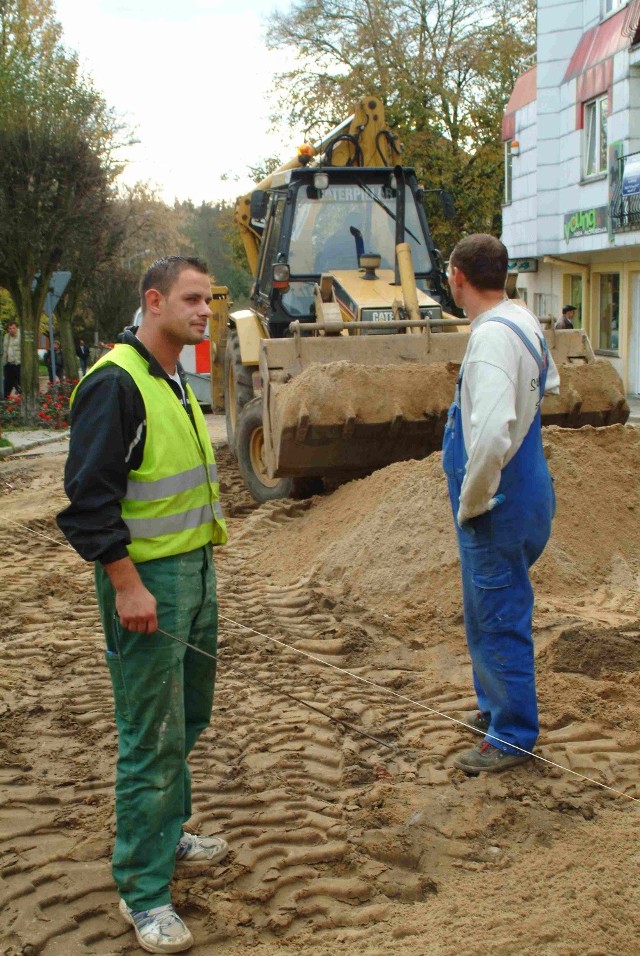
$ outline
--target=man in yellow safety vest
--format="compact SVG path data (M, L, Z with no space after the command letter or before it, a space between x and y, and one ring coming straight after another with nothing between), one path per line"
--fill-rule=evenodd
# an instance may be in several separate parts
M225 544L228 535L220 506L216 464L204 417L178 361L182 347L203 341L210 316L211 287L206 266L198 259L173 256L156 261L141 279L142 326L124 331L119 343L90 369L73 394L70 445L64 485L71 504L58 515L58 525L82 557L95 562L96 591L106 640L106 657L113 689L118 739L116 786L117 829L112 872L120 895L120 913L133 926L140 945L148 952L181 952L193 944L191 933L172 907L169 886L177 860L217 863L229 850L220 836L199 837L182 830L191 813L191 788L187 758L200 734L209 725L213 701L217 639L217 597L211 546Z

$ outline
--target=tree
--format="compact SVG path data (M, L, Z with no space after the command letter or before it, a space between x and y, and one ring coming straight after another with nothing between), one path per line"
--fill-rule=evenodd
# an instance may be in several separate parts
M54 20L51 0L0 0L0 284L10 292L22 327L22 381L25 415L33 415L38 387L38 324L53 272L86 237L86 221L108 202L119 167L113 156L122 127L89 80L81 76L76 55L63 48L59 24Z
M180 253L200 256L206 261L211 274L218 283L226 285L234 302L243 303L248 297L252 279L248 271L244 251L241 260L236 257L235 244L238 230L233 221L233 206L226 203L203 203L199 206L195 206L189 201L175 204L176 211L180 213L182 230L184 238Z
M415 167L426 189L448 189L456 198L457 216L451 223L443 220L432 198L426 201L436 242L449 249L460 236L477 230L499 233L503 175L501 125L503 109L515 81L535 47L535 5L532 0L516 0L508 6L505 0L399 0L392 5L383 0L301 0L287 13L273 13L267 36L270 47L296 52L296 66L276 78L277 97L274 120L304 127L310 139L318 139L345 117L344 106L367 94L379 95L385 102L388 124L399 131L405 147L404 162Z

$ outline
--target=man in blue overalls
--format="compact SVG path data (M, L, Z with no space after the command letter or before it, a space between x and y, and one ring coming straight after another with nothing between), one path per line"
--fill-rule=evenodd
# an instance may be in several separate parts
M470 774L506 769L529 760L539 732L532 632L533 593L528 570L541 554L549 538L555 507L553 486L542 447L540 405L545 391L558 391L559 378L537 318L521 305L505 299L504 289L508 266L508 253L502 242L489 235L471 235L457 244L450 258L448 277L454 300L471 321L471 334L450 412L443 447L443 460L457 534L462 578L465 627L479 709L472 724L487 735L480 744L456 758L455 765Z

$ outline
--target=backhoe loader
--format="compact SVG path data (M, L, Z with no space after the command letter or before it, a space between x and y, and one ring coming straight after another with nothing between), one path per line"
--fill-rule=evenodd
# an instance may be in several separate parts
M399 138L386 127L382 102L369 96L360 101L353 116L316 147L307 147L237 202L235 214L253 277L252 308L232 313L214 345L215 363L222 363L228 440L249 490L257 501L314 493L325 479L357 478L396 461L424 457L441 446L446 415L468 339L468 325L451 300L442 257L434 245L424 210L423 193L413 169L402 165ZM561 375L561 394L544 399L543 422L575 427L627 421L628 411L620 379L610 363L597 360L583 330L551 331L544 333Z

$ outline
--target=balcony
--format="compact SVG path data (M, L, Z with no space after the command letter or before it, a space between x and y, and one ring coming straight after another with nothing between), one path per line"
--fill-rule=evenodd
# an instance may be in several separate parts
M612 184L613 189L609 212L612 230L617 232L635 230L640 229L640 179L637 175L629 176L633 165L633 172L640 171L640 151L618 158L615 179L612 175ZM627 180L625 183L625 169L627 173Z

